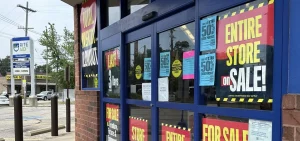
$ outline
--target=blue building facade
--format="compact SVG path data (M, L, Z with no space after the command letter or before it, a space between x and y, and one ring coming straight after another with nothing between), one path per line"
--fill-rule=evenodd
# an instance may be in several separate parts
M62 0L77 7L78 36L79 42L78 46L79 64L78 80L80 84L77 89L83 93L92 91L98 94L99 119L99 140L164 141L174 140L179 141L215 141L219 140L242 141L262 140L267 141L279 141L286 137L292 140L300 140L294 131L291 135L286 135L283 126L286 118L283 114L286 107L290 102L285 99L286 95L293 93L296 99L293 103L293 112L297 112L297 95L300 91L298 86L299 74L298 55L300 51L297 38L300 20L297 18L300 1L294 0L157 0L96 0L76 1ZM299 125L290 125L296 129Z

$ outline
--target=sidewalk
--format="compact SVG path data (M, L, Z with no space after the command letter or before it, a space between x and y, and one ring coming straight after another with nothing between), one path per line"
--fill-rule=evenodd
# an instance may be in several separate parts
M50 139L43 140L46 141L75 141L75 132L73 131L74 132L66 133L66 134L55 137L53 137Z

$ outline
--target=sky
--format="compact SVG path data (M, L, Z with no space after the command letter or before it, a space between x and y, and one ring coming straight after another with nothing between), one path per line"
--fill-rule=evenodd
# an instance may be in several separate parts
M71 31L74 31L73 8L60 0L9 0L7 1L2 1L0 7L0 58L4 58L5 56L10 55L10 39L14 37L20 37L25 36L25 31L21 29L18 29L18 27L5 21L9 21L7 19L14 21L14 24L19 24L25 26L25 15L26 15L25 11L17 6L18 4L22 5L26 7L26 2L29 1L29 8L38 11L34 13L29 12L29 20L28 24L30 28L34 28L33 30L41 34L45 29L49 22L55 24L55 27L59 35L63 35L63 31L64 27L65 27ZM38 41L40 35L28 31L28 36L34 40L35 56L35 64L41 65L47 63L42 57L42 53L45 47L40 45Z

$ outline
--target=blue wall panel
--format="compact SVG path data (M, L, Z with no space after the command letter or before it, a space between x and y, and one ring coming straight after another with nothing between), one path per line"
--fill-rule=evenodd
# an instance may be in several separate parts
M300 78L300 65L299 61L300 49L299 39L300 39L299 33L300 35L300 30L299 26L300 24L300 20L299 15L300 11L299 6L300 8L300 1L298 0L290 0L290 6L289 10L290 14L290 26L289 35L290 33L289 46L284 46L289 48L287 56L289 57L288 64L289 64L288 69L288 88L287 92L290 93L300 93L300 86L299 82Z
M111 36L119 32L129 32L138 28L141 27L145 26L146 24L150 24L156 21L165 17L170 16L167 14L170 14L175 11L179 11L184 9L189 6L191 6L194 4L194 0L156 0L147 6L125 17L112 25L101 30L101 34L100 36L101 40ZM153 11L157 12L156 17L147 21L142 21L143 14L144 15L149 13Z

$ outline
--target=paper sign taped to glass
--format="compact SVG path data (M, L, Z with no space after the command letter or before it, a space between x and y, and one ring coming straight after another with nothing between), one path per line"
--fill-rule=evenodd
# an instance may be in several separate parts
M213 17L208 17L201 20L200 23L200 32L201 30L200 37L200 43L201 43L200 47L200 51L204 51L216 49L216 26L217 16L211 16Z
M146 101L151 101L151 83L142 83L142 99Z
M272 141L272 122L268 121L263 121L259 120L249 119L249 131L248 140L251 141Z
M216 58L216 54L214 53L210 54L200 55L199 57L199 61L200 79L199 84L200 82L200 86L213 86L215 82L215 76Z
M170 74L170 52L164 52L160 53L160 76L162 77L166 76L167 78Z
M183 53L183 79L194 79L194 63L195 57L194 57L195 52L193 49L192 51L188 51Z
M216 100L219 101L244 102L263 103L272 103L273 63L274 35L274 4L270 4L252 10L224 18L221 16L217 26L218 30L217 41L218 46L216 50L217 56L216 85Z
M144 72L143 79L146 80L151 80L151 58L144 58Z
M168 77L164 77L166 78L158 78L158 100L162 102L162 101L167 102L169 101L169 84Z

